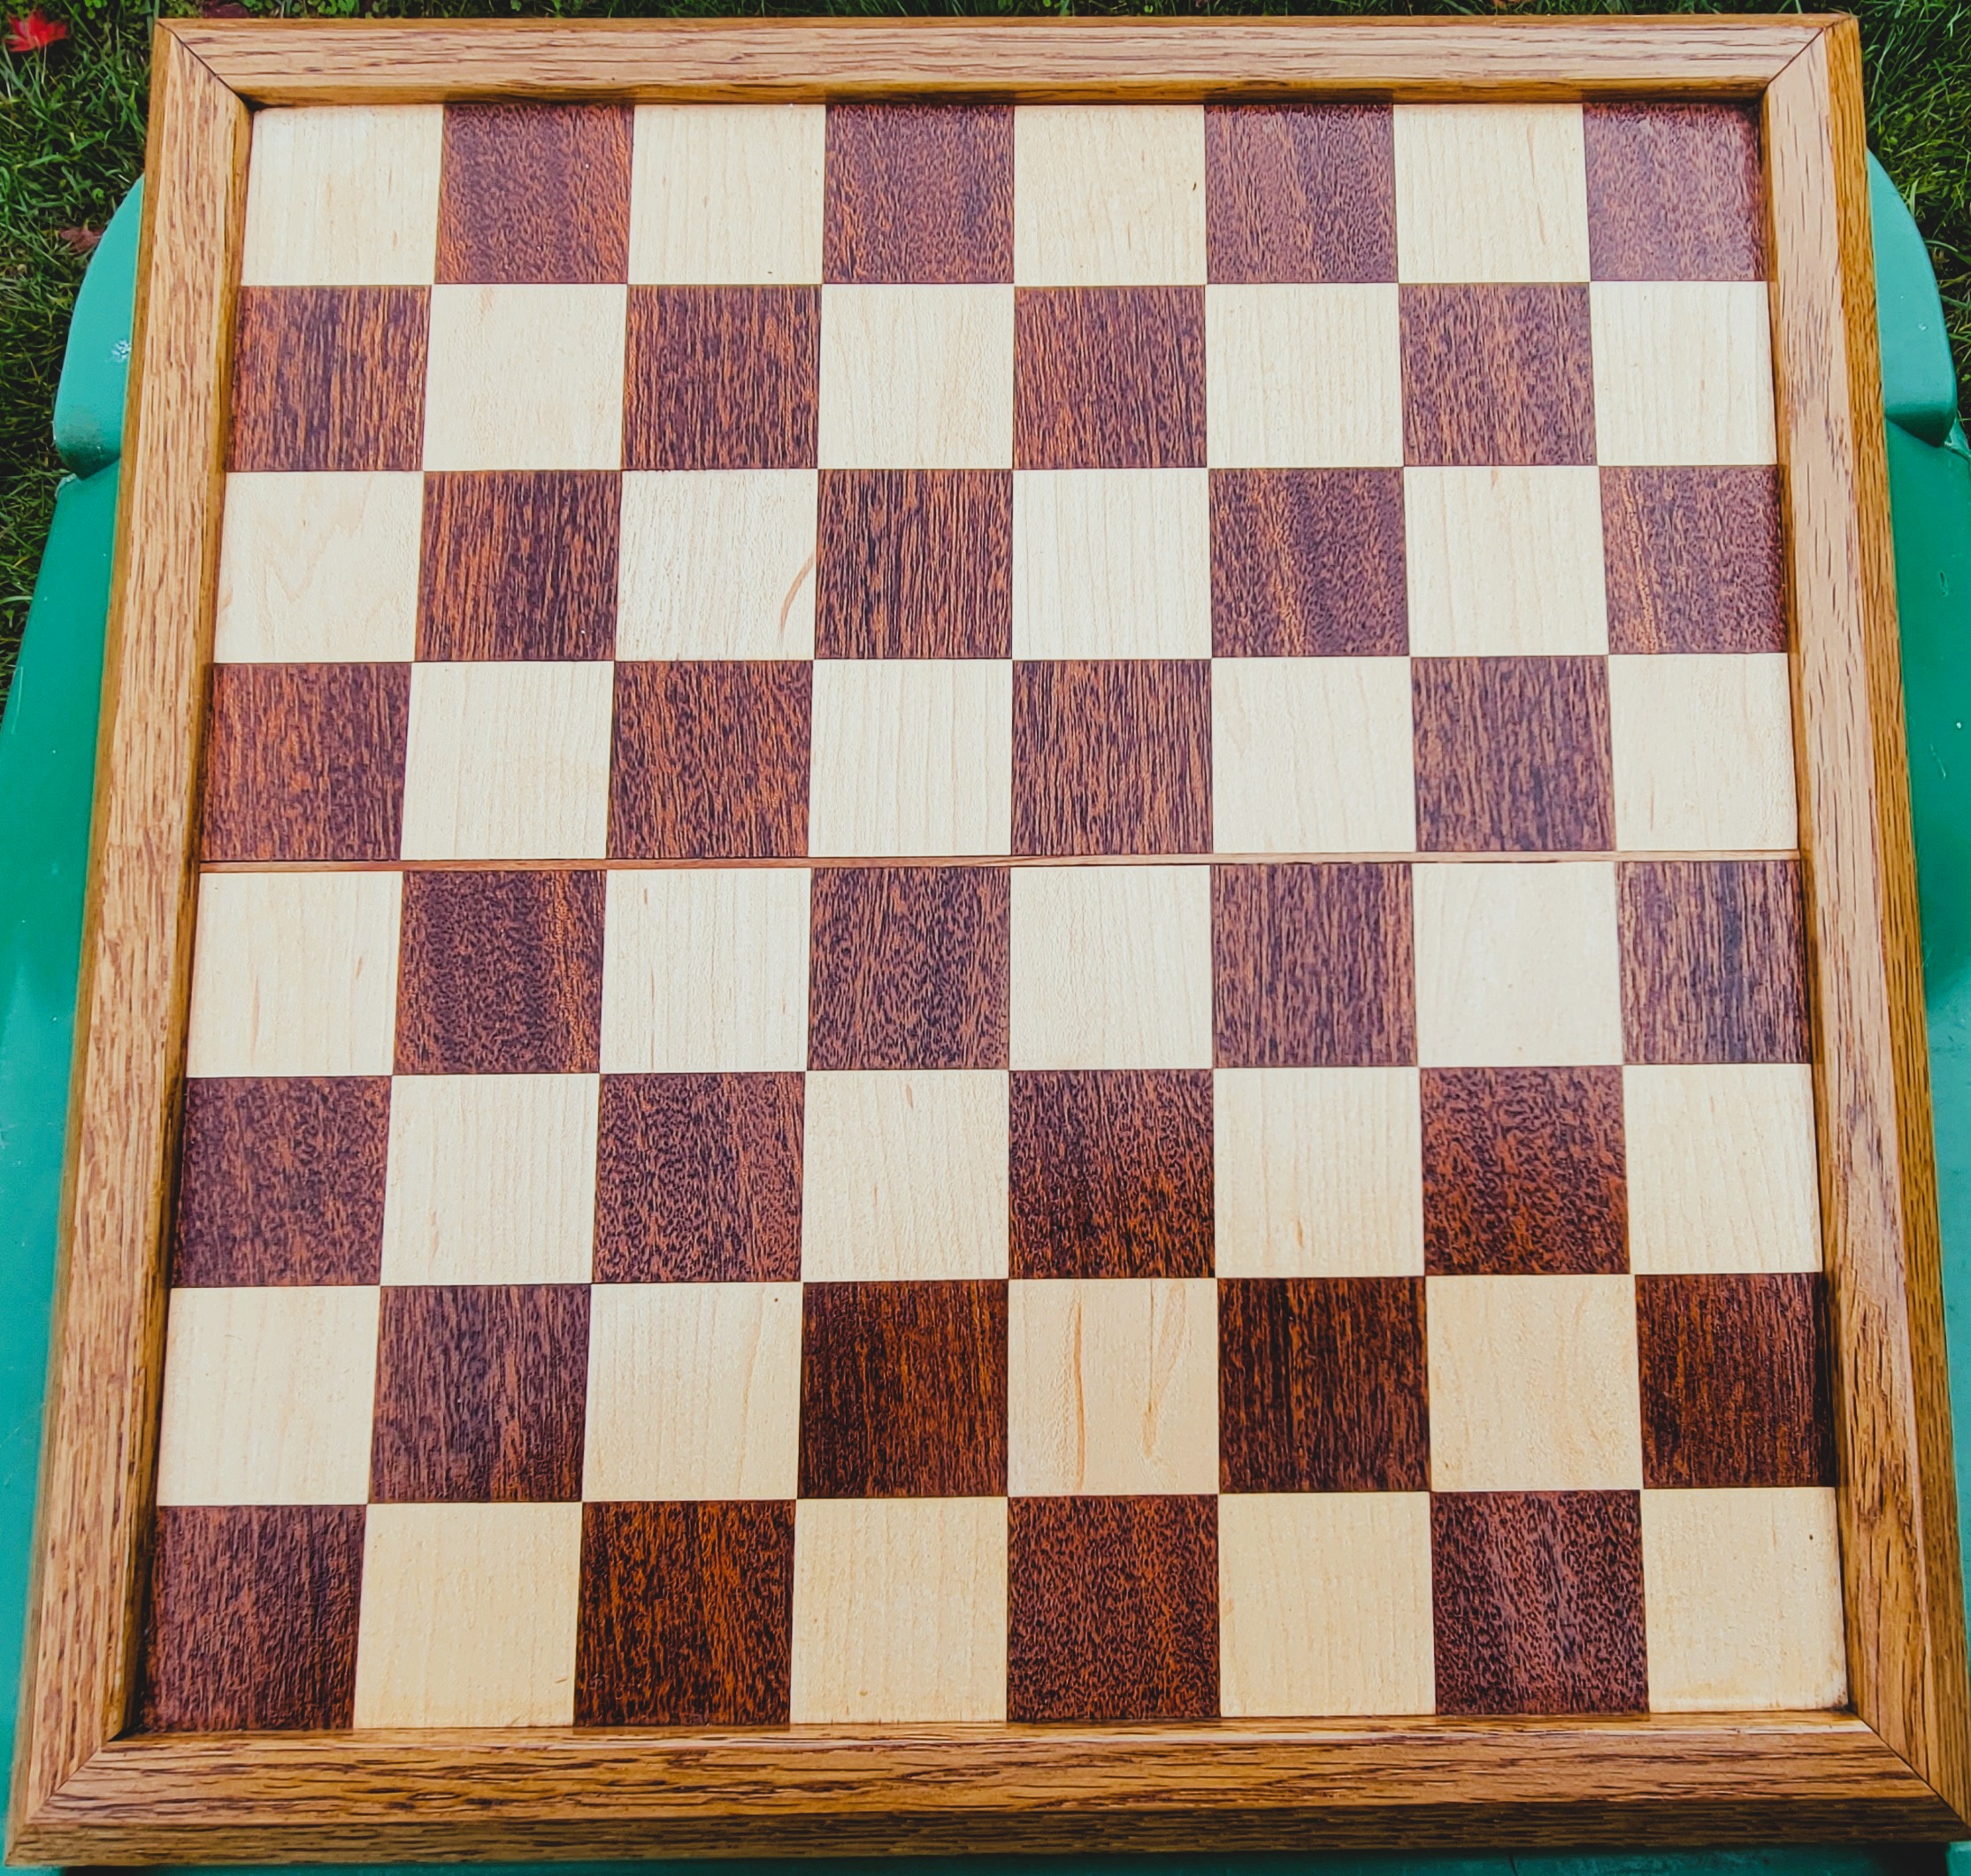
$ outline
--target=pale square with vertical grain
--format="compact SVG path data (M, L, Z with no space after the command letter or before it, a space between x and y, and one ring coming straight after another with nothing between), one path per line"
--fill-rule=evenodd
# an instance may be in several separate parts
M564 1727L572 1724L582 1513L579 1504L372 1504L367 1510L354 1707L356 1727Z
M1215 850L1226 854L1365 853L1410 852L1416 846L1410 664L1395 657L1219 658L1212 667L1212 828Z
M1641 1485L1640 1417L1634 1285L1630 1275L1536 1275L1432 1276L1426 1279L1431 1484L1436 1491L1545 1491L1633 1489Z
M400 877L395 873L207 873L200 878L185 1071L192 1076L384 1075L390 1073L394 1054L401 894Z
M399 1076L392 1085L381 1259L381 1281L390 1284L478 1284L587 1283L593 1267L599 1077L590 1075L480 1075Z
M1012 766L1012 666L1007 660L821 660L813 666L808 850L817 855L884 856L1005 854L1010 847Z
M823 290L817 442L821 469L1009 468L1012 464L1014 290L1010 286L830 285Z
M1591 288L1597 461L1606 464L1770 464L1776 460L1768 287L1762 282L1678 281L1675 282L1596 282Z
M614 667L609 662L564 662L516 661L415 664L410 677L401 848L405 860L600 859L607 851Z
M614 470L621 468L627 289L620 285L438 286L431 291L423 463L426 470Z
M1412 869L1415 955L1417 1058L1423 1066L1536 1066L1614 1063L1622 1061L1620 956L1614 866L1602 861L1423 864Z
M362 1504L368 1497L380 1292L373 1286L176 1288L170 1295L157 1489L157 1503L180 1505Z
M1216 1271L1220 1277L1420 1276L1423 1272L1419 1076L1414 1067L1218 1068L1214 1076Z
M1409 649L1414 655L1511 656L1607 654L1608 645L1599 479L1594 467L1411 467L1404 471Z
M807 659L813 652L817 483L815 471L797 470L626 472L621 479L618 583L615 651L619 660Z
M805 869L611 870L607 884L601 1064L603 1073L797 1070L806 1066L809 873Z
M244 286L373 287L428 285L434 279L444 109L436 103L388 106L337 105L259 110L252 115L251 155L240 281Z
M1216 1285L1215 1279L1131 1279L1015 1281L1008 1288L1008 1490L1014 1496L1210 1494L1218 1489Z
M1201 469L1016 471L1013 483L1012 650L1018 659L1208 658L1212 644L1208 472Z
M1208 867L1132 866L1013 869L1010 877L1010 1064L1015 1068L1171 1068L1211 1067L1213 1048L1210 881Z
M1228 1718L1430 1713L1435 1708L1430 1521L1428 1493L1227 1494L1217 1500L1222 1714Z
M1829 1486L1745 1489L1648 1490L1640 1498L1650 1707L1655 1711L1835 1708L1847 1702L1844 1619L1835 1489Z
M1823 1267L1812 1070L1806 1064L1629 1066L1623 1069L1624 1129L1630 1260L1638 1274L1814 1272Z
M642 105L635 111L627 276L633 283L717 284L819 283L822 274L825 107L818 104L727 104Z
M646 1284L596 1284L591 1291L583 1497L602 1501L792 1499L797 1489L801 1342L801 1286L797 1283L663 1283Z
M1009 1266L1009 1077L1005 1070L915 1070L809 1073L805 1083L801 1270L804 1280L908 1281L1005 1277Z
M1003 1497L952 1499L801 1500L795 1509L790 1706L794 1723L1003 1721L1005 1715L1007 1637L1007 1506Z
M1212 467L1396 466L1404 457L1398 289L1394 285L1216 285L1207 287L1207 458Z
M231 473L226 482L213 650L216 662L407 662L414 657L424 478L415 471Z
M1086 104L1018 106L1014 115L1014 279L1020 285L1047 287L1137 286L1206 280L1205 126L1201 104Z
M1398 279L1406 282L1498 282L1585 281L1590 273L1584 121L1580 104L1484 104L1395 106L1393 126Z

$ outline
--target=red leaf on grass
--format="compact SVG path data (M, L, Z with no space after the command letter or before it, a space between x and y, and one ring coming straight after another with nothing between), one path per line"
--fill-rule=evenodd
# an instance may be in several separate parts
M88 257L100 243L103 237L102 231L79 226L61 228L55 231L55 238L79 257Z
M68 30L65 25L44 16L38 6L32 6L27 14L9 20L4 45L9 53L22 54L39 51L68 36Z

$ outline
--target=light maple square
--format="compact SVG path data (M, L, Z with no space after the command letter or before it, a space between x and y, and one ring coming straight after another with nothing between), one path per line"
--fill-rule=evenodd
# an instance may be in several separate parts
M636 110L630 203L628 277L633 284L817 284L822 277L825 107L818 104L732 104L641 105Z
M1768 292L1765 282L1679 281L1676 282L1597 282L1591 287L1597 460L1607 464L1770 464L1776 457Z
M1205 137L1203 108L1199 104L1023 105L1015 110L1014 278L1020 285L1071 287L1202 283L1206 277Z
M1590 274L1584 124L1580 104L1396 105L1393 115L1398 279L1407 282L1585 281Z

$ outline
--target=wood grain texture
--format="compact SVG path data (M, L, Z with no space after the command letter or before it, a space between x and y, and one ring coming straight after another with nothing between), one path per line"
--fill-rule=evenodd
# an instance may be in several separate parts
M445 114L436 255L436 280L448 284L599 283L627 279L633 111L620 104L519 104L501 101L451 105Z
M1599 460L1608 464L1768 464L1775 461L1769 291L1762 281L1595 282L1591 287L1596 440Z
M1599 279L1756 279L1764 277L1764 195L1756 114L1742 107L1717 104L1637 103L1590 105L1583 111L1588 200L1588 236L1593 277Z
M1305 103L1208 106L1205 113L1208 264L1211 281L1244 283L1392 280L1396 264L1391 114L1385 107Z
M1195 105L1110 105L1027 106L1015 115L1015 281L1030 286L1128 286L1202 281L1206 276L1207 211L1203 114Z
M1205 456L1205 303L1202 287L1019 288L1015 302L1015 464L1023 469L1202 467Z
M827 119L822 277L831 282L865 284L882 282L973 284L1013 279L1013 112L1002 104L832 105Z
M1406 282L1494 282L1580 281L1589 277L1581 110L1574 104L1464 104L1398 108L1393 114L1395 197L1399 240L1397 278Z
M825 126L824 107L796 104L763 112L737 107L656 105L646 106L638 113L633 171L630 277L633 282L808 284L821 279Z
M1600 472L1610 650L1614 653L1778 653L1788 649L1779 478L1776 470L1747 466L1604 468Z
M817 287L635 287L629 295L624 403L624 463L633 470L786 469L812 467L816 463L821 295Z

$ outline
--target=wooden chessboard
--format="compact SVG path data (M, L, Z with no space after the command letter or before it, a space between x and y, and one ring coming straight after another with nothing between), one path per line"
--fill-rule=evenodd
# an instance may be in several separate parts
M1845 895L1834 811L1893 817L1898 777L1846 773L1816 730L1812 635L1829 562L1811 525L1798 346L1787 352L1789 130L1756 96L886 96L400 97L384 77L361 99L255 98L212 397L224 450L183 885L193 911L147 1318L163 1347L129 1550L123 1743L178 1794L204 1735L263 1767L308 1744L403 1774L418 1755L610 1744L646 1848L707 1843L663 1803L766 1752L1017 1750L1039 1766L1154 1737L1200 1766L1259 1736L1327 1785L1315 1741L1354 1738L1399 1818L1453 1736L1559 1743L1553 1817L1607 1793L1574 1742L1784 1746L1772 1789L1656 1801L1669 1830L1826 1828L1801 1752L1891 1734L1863 1585L1883 1540L1852 1501L1869 1459L1868 1305L1848 1273L1866 1174L1840 1010ZM1944 1834L1963 1750L1955 1554L1924 1520L1932 1761L1844 1817ZM1921 1165L1903 1170L1890 1306L1935 1336L1934 1205ZM194 28L163 42L203 57L363 42ZM366 1845L406 1844L346 1789L329 1811ZM513 1849L462 1820L422 1826L425 1849ZM1914 938L1878 931L1858 967L1881 987ZM1512 1803L1473 1789L1450 1834L1501 1827ZM893 1833L913 1802L834 1799ZM1810 63L1846 34L1785 27ZM254 1842L311 1849L297 1816Z

